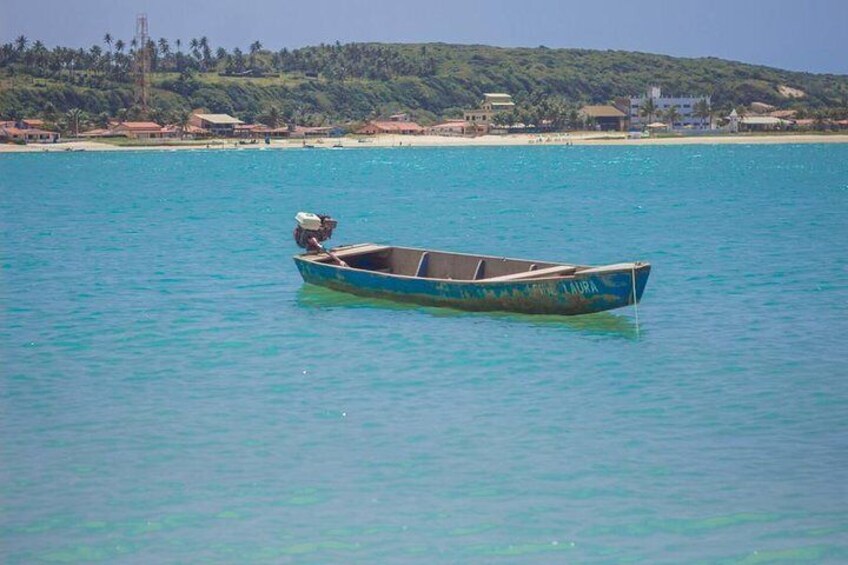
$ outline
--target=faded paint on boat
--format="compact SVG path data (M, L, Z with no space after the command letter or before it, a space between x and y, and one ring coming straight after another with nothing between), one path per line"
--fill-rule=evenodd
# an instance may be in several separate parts
M646 263L632 263L596 268L586 267L570 276L555 276L511 281L461 280L436 279L378 272L366 269L345 267L317 260L315 255L304 254L293 257L305 282L361 296L385 298L406 302L476 311L506 311L537 314L577 315L605 311L633 304L633 276L635 272L636 301L641 300L650 272L650 265Z

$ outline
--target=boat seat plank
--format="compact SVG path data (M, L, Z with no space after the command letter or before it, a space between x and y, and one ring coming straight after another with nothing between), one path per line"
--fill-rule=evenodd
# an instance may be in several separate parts
M425 252L421 255L416 271L416 277L425 277L428 269L429 263L429 252Z
M481 280L484 276L485 272L486 262L484 259L480 259L477 264L473 278L473 280Z
M547 276L564 275L572 274L577 270L577 266L567 265L561 265L542 269L538 269L490 278L482 279L483 282L497 282L518 280L538 278L542 278Z
M377 252L391 248L389 246L370 244L363 244L354 246L344 247L331 250L335 255L341 258ZM330 257L325 253L321 253L314 255L308 257L312 258L322 260Z

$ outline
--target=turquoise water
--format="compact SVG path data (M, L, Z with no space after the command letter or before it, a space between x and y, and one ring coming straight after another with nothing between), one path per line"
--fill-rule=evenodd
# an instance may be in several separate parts
M6 563L65 562L484 563L640 562L845 562L848 552L848 145L780 146L580 147L91 153L0 156L2 283L0 426L0 560ZM341 221L333 243L374 242L584 263L649 260L654 268L637 318L633 309L577 318L468 313L365 300L303 285L291 260L293 217L299 209L331 213Z

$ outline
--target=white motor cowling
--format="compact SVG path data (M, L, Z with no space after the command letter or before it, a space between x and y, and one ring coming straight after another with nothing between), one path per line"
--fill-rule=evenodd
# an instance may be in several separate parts
M295 218L298 224L298 226L306 230L319 230L322 226L322 222L321 217L316 214L305 212L298 212Z
M323 250L320 243L329 239L332 235L333 230L337 225L337 221L327 215L323 215L306 212L299 212L295 217L297 224L293 234L296 242L299 246L311 252L318 252Z

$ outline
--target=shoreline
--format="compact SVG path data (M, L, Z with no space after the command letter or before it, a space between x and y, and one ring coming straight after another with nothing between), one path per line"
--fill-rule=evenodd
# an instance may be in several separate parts
M570 134L539 134L488 135L473 138L424 135L411 136L393 135L378 135L366 138L330 138L306 140L311 149L357 149L399 147L478 147L570 145L579 146L641 146L718 145L848 143L848 134L808 134L717 136L668 137L629 139L619 134L603 134L579 132ZM242 144L227 139L223 140L211 140L207 143L191 143L119 145L89 140L64 141L56 144L32 144L26 145L0 144L0 153L22 153L106 151L186 151L281 150L304 149L303 140L271 140L270 145L260 141L254 144Z

